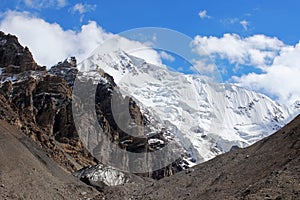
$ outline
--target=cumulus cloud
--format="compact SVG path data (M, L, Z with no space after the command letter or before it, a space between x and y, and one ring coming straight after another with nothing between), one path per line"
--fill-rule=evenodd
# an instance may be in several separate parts
M202 20L203 19L208 18L208 19L212 17L207 14L207 10L203 10L198 13L198 14Z
M195 71L203 75L203 74L207 74L210 75L217 71L217 67L214 63L210 63L204 60L196 60L198 61L194 61L194 65L189 69Z
M270 37L263 35L254 35L249 37L243 38L235 34L224 34L223 37L209 37L195 36L193 43L194 49L198 54L208 56L216 60L219 59L224 59L234 66L242 67L240 65L252 67L260 69L262 73L251 73L242 75L241 77L233 76L232 81L244 87L264 93L272 97L274 97L282 103L292 104L295 101L300 99L300 78L300 43L293 47L285 44L275 37ZM207 68L210 69L209 65Z
M280 102L288 104L293 104L295 101L300 99L300 78L300 43L298 43L295 47L290 46L283 48L279 55L274 58L274 62L266 68L262 74L251 73L240 77L233 77L233 80L242 86L269 94L271 96L275 96Z
M17 35L22 45L29 46L36 60L39 64L49 66L55 64L57 61L62 60L71 55L75 55L80 59L84 58L102 42L110 36L110 34L106 32L99 26L95 22L91 21L87 24L82 26L80 31L76 32L71 30L63 30L61 26L55 23L49 23L37 17L35 17L25 12L18 12L10 11L5 13L4 17L0 23L0 29L5 32Z
M166 51L162 51L158 54L162 57L161 58L172 62L175 61L175 58L171 55L165 52Z
M113 37L114 35L104 30L94 21L90 21L87 25L82 25L79 31L65 30L58 24L54 23L49 23L42 19L25 12L8 11L4 14L0 23L0 29L5 32L18 36L20 43L25 46L29 47L36 61L42 65L51 66L55 64L59 61L63 60L70 56L76 56L79 62L80 61L86 58L101 44L106 40ZM119 37L115 37L119 39L114 43L120 43L120 48L124 48L124 50L132 50L131 54L144 59L150 63L157 64L161 64L161 56L147 45L134 41Z
M129 40L129 39L122 37L118 35L114 35L111 37L99 46L92 54L97 53L95 52L108 53L114 51L122 50L131 55L144 59L146 62L157 65L162 65L162 58L160 54L151 47L151 43L142 43L138 41Z
M88 12L93 11L95 10L97 6L96 5L86 4L79 3L75 4L72 8L72 12L76 13L77 11L79 14L83 14Z
M270 63L282 48L284 45L284 43L278 39L274 37L268 37L264 35L255 35L245 38L243 38L236 34L224 34L223 37L218 38L213 36L208 37L206 36L196 36L193 41L194 51L201 55L208 55L213 58L217 58L226 59L232 64L238 64L256 66L262 68L267 64Z

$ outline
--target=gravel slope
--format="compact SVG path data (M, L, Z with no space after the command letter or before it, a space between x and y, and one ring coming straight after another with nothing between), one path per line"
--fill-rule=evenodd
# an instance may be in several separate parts
M114 199L151 199L155 200L164 199L193 199L197 200L224 199L254 199L252 200L260 199L293 200L300 199L300 116L299 116L278 132L247 148L235 150L217 157L207 162L201 164L187 171L184 171L156 182L142 185L135 184L110 188L106 191L104 195L97 198Z
M0 199L48 199L46 200L55 199L82 199L91 198L98 193L92 188L85 185L75 178L61 169L53 160L34 143L30 139L23 135L10 125L3 121L0 121Z

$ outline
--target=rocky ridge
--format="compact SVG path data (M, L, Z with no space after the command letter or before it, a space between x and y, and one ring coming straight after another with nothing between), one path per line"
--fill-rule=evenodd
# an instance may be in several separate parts
M27 47L22 47L15 36L6 35L0 31L0 62L1 76L0 97L1 105L0 107L1 119L6 121L13 125L17 126L20 131L29 137L47 152L48 156L54 160L65 170L69 172L74 172L82 168L100 164L98 160L87 151L85 144L79 136L74 123L72 109L72 92L74 83L76 76L81 76L80 83L85 84L92 83L91 87L97 87L96 103L97 119L103 130L97 143L101 141L101 137L108 137L112 143L118 144L121 149L133 152L145 152L152 151L162 145L153 143L149 144L148 140L157 138L156 139L167 141L162 134L158 134L149 138L142 136L143 132L138 133L141 137L134 137L130 136L120 129L112 117L111 99L113 93L118 102L129 102L130 106L130 116L135 124L142 125L147 122L134 100L129 97L124 97L118 92L118 88L112 77L103 71L100 75L102 81L95 83L88 75L82 74L78 74L76 59L73 57L57 64L48 71L36 63ZM156 179L171 175L183 169L178 162L163 169L151 173L139 174L142 176L150 177ZM109 156L105 148L99 148L97 153ZM89 117L81 122L88 124ZM89 138L90 141L95 138ZM81 177L83 180L87 177Z
M1 41L6 41L1 43L1 78L2 82L0 90L3 104L1 104L2 110L1 119L5 120L14 125L18 126L19 129L46 150L52 158L56 161L66 170L70 172L87 165L96 164L94 159L85 149L76 135L75 129L73 123L71 109L71 88L67 86L66 82L63 78L49 74L45 69L45 67L41 67L36 64L27 47L23 48L18 42L16 36L5 35L1 33L2 36Z

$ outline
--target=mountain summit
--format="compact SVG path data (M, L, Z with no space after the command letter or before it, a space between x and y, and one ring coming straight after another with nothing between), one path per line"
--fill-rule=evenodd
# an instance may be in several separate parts
M95 51L93 56L78 65L79 70L86 72L91 71L96 71L101 69L113 76L116 83L120 88L121 93L124 95L132 96L144 113L149 113L159 121L161 126L169 130L170 134L169 137L177 141L186 151L197 164L208 160L218 155L237 147L241 148L246 147L277 131L296 116L299 111L297 104L291 107L280 104L266 96L262 94L242 88L232 84L211 82L210 79L200 74L185 74L173 71L164 66L157 66L147 63L142 59L132 56L121 50L102 53ZM190 165L194 165L188 161Z

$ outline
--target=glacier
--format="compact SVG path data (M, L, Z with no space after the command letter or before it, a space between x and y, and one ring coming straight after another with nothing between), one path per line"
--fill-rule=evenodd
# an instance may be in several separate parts
M158 129L163 128L168 129L166 137L177 142L184 150L188 155L186 162L191 166L211 159L218 155L231 150L231 148L244 148L273 133L285 125L300 112L300 104L296 102L293 106L285 105L280 104L267 96L229 83L219 83L213 82L208 78L199 74L185 74L171 70L165 66L158 66L145 62L143 59L132 56L119 49L119 50L106 53L96 52L90 57L78 65L78 69L83 72L94 74L99 70L103 70L112 76L124 96L131 96L137 102L143 113L148 118L156 119L159 123L154 123L158 126L151 129ZM151 130L149 132L145 134L151 134Z

